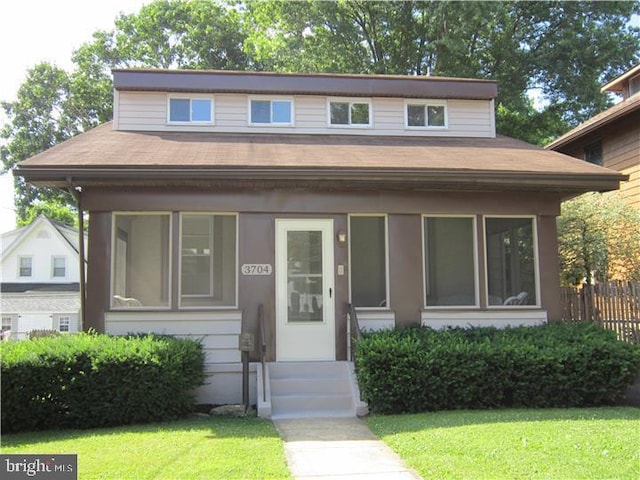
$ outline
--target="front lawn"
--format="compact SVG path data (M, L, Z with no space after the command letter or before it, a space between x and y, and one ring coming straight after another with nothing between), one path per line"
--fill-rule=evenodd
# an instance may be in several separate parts
M640 473L640 408L596 408L590 409L495 410L485 411L450 411L405 415L372 416L365 421L375 434L379 436L425 479L556 479L560 480L597 479L639 479Z
M228 418L224 417L191 418L182 421L90 430L49 431L6 435L2 436L2 453L78 453L79 479L270 479L284 479L291 478L283 452L283 443L271 422L255 418Z

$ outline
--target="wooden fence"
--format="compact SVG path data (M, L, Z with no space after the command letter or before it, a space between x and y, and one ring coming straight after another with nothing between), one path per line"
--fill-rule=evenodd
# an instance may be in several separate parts
M563 304L563 321L595 321L616 332L621 340L640 344L640 283L615 281L580 287L562 287L561 292Z

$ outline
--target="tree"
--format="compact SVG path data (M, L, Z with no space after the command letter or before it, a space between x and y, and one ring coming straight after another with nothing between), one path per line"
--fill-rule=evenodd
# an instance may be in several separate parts
M29 225L40 215L44 215L53 220L71 227L78 228L77 215L68 205L49 201L46 202L38 201L27 207L24 217L18 219L17 223L18 227Z
M594 281L623 280L640 281L640 212L624 202L616 191L609 194L589 193L563 203L561 216L557 219L561 276L561 284L566 285L576 285L583 282L590 283Z
M599 91L600 85L639 61L640 28L628 26L630 17L640 9L640 2L518 2L380 1L266 1L204 0L193 2L158 0L142 7L137 14L117 16L113 30L95 32L92 41L81 46L72 57L76 68L70 73L45 63L30 70L15 102L2 104L9 120L0 135L8 144L0 150L5 172L13 168L16 163L112 117L112 90L111 69L137 67L405 74L485 78L499 81L496 123L498 132L541 145L609 105L609 98ZM16 199L18 217L24 217L27 205L36 200L70 201L65 193L43 189L37 191L17 180ZM542 110L534 108L527 94L534 87L548 105Z

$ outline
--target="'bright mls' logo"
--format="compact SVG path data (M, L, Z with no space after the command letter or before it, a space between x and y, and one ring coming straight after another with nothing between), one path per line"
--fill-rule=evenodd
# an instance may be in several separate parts
M45 480L77 480L77 455L72 454L50 455L32 455L6 454L0 456L0 469L1 477L6 480L40 479Z

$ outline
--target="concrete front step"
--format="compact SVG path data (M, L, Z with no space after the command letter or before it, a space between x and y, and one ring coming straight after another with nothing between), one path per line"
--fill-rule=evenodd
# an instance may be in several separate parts
M366 413L366 405L360 401L358 388L355 382L352 370L353 366L347 362L279 362L268 364L266 377L267 383L268 401L258 405L259 415L274 418L350 417ZM261 405L264 415L260 413Z

